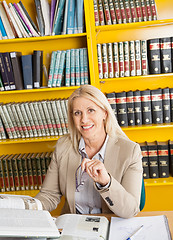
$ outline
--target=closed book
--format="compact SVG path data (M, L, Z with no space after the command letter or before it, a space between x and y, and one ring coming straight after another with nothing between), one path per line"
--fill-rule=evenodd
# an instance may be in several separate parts
M33 62L32 60L33 64L33 87L36 88L40 88L42 85L42 79L43 73L42 75L43 69L43 51L42 51L37 50L33 51Z
M41 168L41 164L40 159L41 153L37 153L35 157L36 159L37 173L38 188L39 189L41 189L42 181Z
M134 91L133 92L134 108L135 120L135 125L142 125L142 112L141 97L141 92L138 90Z
M143 90L145 91L141 91L141 98L142 114L142 118L143 124L150 124L152 123L152 119L151 104L151 99L150 90Z
M162 97L162 89L154 89L156 90L151 90L151 98L152 114L152 121L154 124L158 124L163 123L163 114Z
M38 25L41 36L44 36L45 34L45 23L43 18L43 14L42 12L40 0L33 0L35 1L35 5L37 14Z
M135 40L135 53L136 67L136 75L139 76L142 74L141 58L141 45L140 40Z
M149 174L149 160L148 151L148 147L146 142L142 143L139 144L141 149L142 157L143 174L143 178L146 179L148 179L150 177Z
M84 31L84 21L83 23L84 17L84 0L77 0L76 3L76 7L77 23L77 29L78 33L83 33ZM108 8L109 10L109 5Z
M34 106L34 102L29 102L28 105L29 108L34 122L35 127L37 131L38 136L42 136L42 135L39 123L36 112L35 111L33 104Z
M43 184L46 174L46 169L45 158L46 152L42 152L40 155L40 159L41 171L42 182Z
M130 23L132 22L132 19L130 7L129 0L124 0L124 5L126 17L127 22Z
M25 190L29 190L29 180L28 175L27 160L27 155L29 155L25 153L23 154L22 155L21 160L22 164L23 174L24 182L25 186Z
M135 53L135 42L133 41L129 41L129 51L130 65L130 76L136 76L136 68Z
M32 167L33 181L34 188L35 190L38 189L38 183L37 174L37 170L36 157L37 153L33 153L31 156L31 163Z
M149 162L149 166L150 178L158 178L159 176L159 170L158 159L157 144L156 142L147 142L148 148Z
M102 0L98 0L98 7L99 17L100 25L105 25L105 22L104 13Z
M20 125L23 131L25 137L29 137L29 134L26 124L24 117L22 113L19 105L21 104L18 103L14 103L15 108L19 119L21 125Z
M168 178L169 176L169 156L168 147L168 143L167 141L165 142L157 142L158 154L159 171L159 177L162 178Z
M65 0L60 0L59 3L57 13L55 19L54 25L53 28L52 35L57 35L61 34L62 24L62 19L64 11L65 5ZM68 22L67 25L68 27ZM70 13L69 14L70 16Z
M137 17L137 21L140 22L142 21L142 15L141 4L140 0L135 0L135 5Z
M22 90L24 88L23 79L22 71L21 58L22 53L20 52L10 52L11 63L12 65L15 82L16 88L18 90Z
M40 0L42 13L44 22L45 24L45 33L46 37L48 34L49 36L51 32L50 31L50 6L48 0Z
M19 106L20 110L24 120L25 124L26 127L29 134L29 137L34 137L34 136L31 124L28 117L26 110L24 106L24 103L20 103Z
M147 13L145 4L145 0L141 0L141 7L142 17L142 21L147 21Z
M171 176L173 177L173 141L169 140L168 142L169 152L169 171Z
M137 22L137 18L135 5L134 0L129 0L130 7L131 11L132 18L132 22Z
M2 54L4 61L5 68L8 76L10 88L11 90L15 90L16 88L15 84L14 75L11 62L10 53L8 52L3 52Z
M52 100L50 101L52 110L54 116L56 127L58 131L58 134L59 136L63 135L63 130L61 124L59 115L57 109L56 105L55 100Z
M161 51L160 53L161 59L160 57L161 65L161 72L164 73L171 73L172 71L172 64L171 47L171 37L167 37L169 38L161 38L160 41L160 47Z
M28 173L29 185L29 189L32 190L34 189L34 185L33 178L32 168L31 157L32 153L29 153L27 156L27 165Z
M124 77L124 51L123 42L118 42L118 47L119 61L119 75L120 77Z
M111 17L112 24L116 24L117 22L116 17L115 10L113 2L113 0L108 0L109 4L110 13Z
M10 85L9 79L7 74L7 70L6 69L5 64L2 53L0 53L0 72L3 83L4 89L7 90L11 90Z
M115 42L113 44L113 63L114 73L114 77L117 77L115 78L119 77L119 64L118 49L118 44L119 43Z
M148 48L148 57L149 73L152 74L160 74L161 72L161 63L160 59L161 61L160 46L160 39L158 38L154 39L151 39L147 40Z
M115 92L110 92L112 93L106 93L106 96L109 103L117 119L117 113L116 100L116 96Z
M108 74L109 78L113 78L114 77L113 62L113 54L112 43L107 43L108 57Z
M147 21L151 21L152 20L152 16L151 9L150 0L145 0L146 7L147 13Z
M17 161L15 156L17 156L17 154L13 155L13 156L11 160L12 167L14 180L15 189L16 191L20 190L19 173L18 175L18 172Z
M33 101L32 103L35 113L36 117L38 121L39 127L41 132L41 136L46 136L46 133L42 119L39 109L37 102L38 101Z
M148 73L148 64L147 49L147 40L142 40L140 41L141 43L141 61L142 75L147 75Z
M162 89L162 97L163 113L163 122L166 123L170 123L171 121L171 110L170 97L170 93L169 88L166 88Z
M108 78L108 57L107 53L108 55L107 50L107 44L105 43L101 45L102 49L102 58L103 72L103 78Z
M0 158L0 190L1 192L5 192L5 181L3 171L3 167L2 160L5 156L6 155L1 155Z
M18 171L20 186L20 190L25 190L24 180L23 173L22 164L21 160L22 154L17 154L19 155L15 155L14 158L16 159Z
M1 75L0 73L0 91L4 91L5 90L4 87Z
M123 92L117 93L116 94L116 98L117 114L117 118L119 125L123 127L124 126L128 126L127 112L126 99L126 93L124 90Z
M122 22L123 23L127 23L126 15L124 7L124 1L123 0L119 0L119 5L121 14Z
M3 173L5 185L5 191L10 191L10 185L9 176L7 163L7 159L9 155L7 154L6 156L2 158Z
M171 114L171 122L173 122L173 88L171 88L169 89L170 93L170 100Z
M20 138L21 136L18 126L17 122L14 115L12 111L11 105L13 104L9 103L5 105L7 106L6 107L9 115L11 119L13 125L16 132L17 138Z
M95 26L99 26L99 14L98 9L97 0L94 0L93 4L94 2L94 14L95 22Z
M152 16L152 20L157 20L157 10L155 0L150 0L151 10Z
M50 119L51 124L53 131L53 135L57 136L58 134L58 130L57 125L56 125L54 116L53 111L51 106L51 102L48 100L47 99L46 104L47 108Z
M134 104L133 95L133 91L130 91L126 92L126 100L127 112L128 122L128 126L134 126L135 124L135 113Z
M69 0L66 0L65 5L65 7L63 19L63 25L61 34L64 35L62 34L66 34L67 30L67 22L68 12L68 8Z
M80 86L80 66L79 53L79 49L75 49L75 67L76 81L75 85L78 86Z
M6 160L7 162L8 173L9 177L10 191L15 191L15 184L14 179L12 166L12 162L13 154L12 154L8 156Z
M125 77L129 77L130 75L130 67L129 52L129 42L128 41L124 41L123 43L124 55L124 75Z
M111 19L110 8L109 10L108 0L103 0L103 6L104 10L105 18L106 25L111 25L112 24Z
M32 61L32 55L23 55L21 56L22 68L23 77L24 85L24 89L32 89L33 87L33 76Z

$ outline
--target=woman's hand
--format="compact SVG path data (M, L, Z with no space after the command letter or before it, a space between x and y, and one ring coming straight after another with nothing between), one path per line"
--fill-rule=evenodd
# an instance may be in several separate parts
M82 171L86 171L91 178L96 182L104 186L108 184L110 180L110 177L104 165L101 161L97 159L91 160L87 158L84 158L81 164L81 167Z

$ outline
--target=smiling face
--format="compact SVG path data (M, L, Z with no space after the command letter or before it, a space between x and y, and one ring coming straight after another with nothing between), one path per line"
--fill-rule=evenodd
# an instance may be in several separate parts
M92 101L86 98L82 97L77 97L73 102L73 110L72 112L73 116L74 124L78 131L80 132L84 139L88 139L93 140L98 138L102 136L103 137L106 135L104 127L104 121L102 120L106 119L107 114L105 110L102 109Z

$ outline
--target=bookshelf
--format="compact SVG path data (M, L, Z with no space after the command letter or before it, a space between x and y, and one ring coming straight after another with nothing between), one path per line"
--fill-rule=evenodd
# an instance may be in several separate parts
M155 21L141 22L102 26L95 27L93 7L93 0L84 0L85 19L86 31L85 33L69 35L48 36L42 37L35 37L24 39L0 40L0 52L11 51L20 51L24 54L30 54L35 50L43 50L43 61L47 68L49 67L51 52L55 50L64 50L72 48L76 48L87 47L88 52L90 83L98 88L104 93L125 91L138 89L141 90L148 88L152 89L168 87L173 87L173 73L165 74L141 76L107 79L103 79L99 80L97 54L97 43L103 43L147 39L151 38L173 36L173 0L155 0L158 13L158 20ZM162 210L173 210L171 198L173 198L173 177L165 179L149 179L145 180L146 194L146 205L143 211ZM59 137L40 137L33 138L10 140L0 140L0 154L24 153L31 152L52 151L55 147L56 142ZM58 88L48 88L28 90L0 92L0 101L6 103L14 101L17 102L57 98L67 98L77 87L62 87ZM130 139L137 142L150 141L158 140L159 141L165 141L172 138L173 134L173 123L159 125L127 127L123 129ZM22 0L32 19L35 20L36 12L34 7L34 2L30 0ZM19 191L12 194L24 194L32 196L36 195L38 191ZM59 214L64 201L63 199L55 214ZM6 0L8 3L13 2L17 3L19 0ZM43 79L43 84L46 85L45 79Z

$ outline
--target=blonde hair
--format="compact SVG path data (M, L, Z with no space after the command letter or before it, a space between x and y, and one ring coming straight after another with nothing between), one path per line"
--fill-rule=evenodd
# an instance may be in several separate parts
M91 85L83 85L72 93L68 100L68 122L69 130L72 142L76 150L78 149L78 143L81 137L81 135L76 128L74 124L72 111L73 112L73 100L79 97L83 97L88 99L92 101L98 106L107 112L107 117L105 121L105 129L106 133L110 136L121 136L127 138L128 138L122 130L118 123L114 113L105 95L97 88Z

